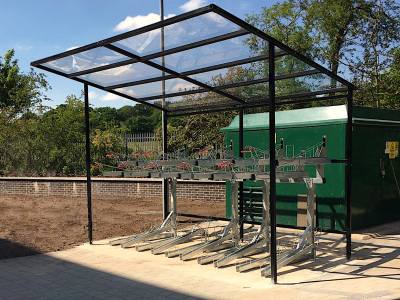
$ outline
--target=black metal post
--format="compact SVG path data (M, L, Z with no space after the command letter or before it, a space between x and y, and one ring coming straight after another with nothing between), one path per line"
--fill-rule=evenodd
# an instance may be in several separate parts
M239 219L241 223L240 224L240 239L243 239L244 229L244 224L243 220L244 216L244 203L245 205L244 197L244 193L243 191L244 185L242 180L239 184ZM243 159L243 155L242 151L244 147L243 132L244 132L243 123L244 114L244 110L242 107L239 111L239 157Z
M168 181L165 177L162 182L162 186L163 206L163 216L164 220L166 219L169 213L169 185ZM167 153L167 143L168 139L167 134L168 134L167 129L167 115L164 111L163 113L162 136L162 142L163 154Z
M84 91L85 113L85 122L86 144L86 161L87 183L87 197L88 219L88 233L89 243L92 244L92 214L91 191L91 167L90 144L90 134L89 111L89 98L88 85L84 83Z
M346 256L349 261L351 257L351 232L352 228L351 221L351 204L352 182L352 147L353 115L353 89L350 88L348 92L347 104L348 116L346 131L346 184L346 193L345 202L346 210L345 214L346 222Z
M163 179L162 184L163 209L163 215L164 221L168 217L169 211L169 184L167 179ZM167 115L165 111L163 111L162 116L162 146L163 154L167 154L167 143L168 139L167 132ZM164 51L164 27L160 27L160 47L161 51ZM163 21L164 19L164 5L163 0L160 0L160 20ZM162 95L165 96L165 82L164 78L161 82L162 88ZM165 59L163 55L161 58L162 66L165 67ZM162 98L162 106L165 107L166 103L165 98ZM162 77L165 77L165 72L162 70Z
M269 42L269 109L269 131L270 175L270 206L271 246L270 250L271 258L271 282L276 285L277 281L277 268L276 229L276 166L275 141L275 46L273 42Z

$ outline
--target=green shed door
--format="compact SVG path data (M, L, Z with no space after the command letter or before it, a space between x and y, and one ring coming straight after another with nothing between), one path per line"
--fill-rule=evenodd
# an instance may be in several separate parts
M354 125L353 142L352 194L352 228L356 229L368 227L382 223L382 214L381 210L382 206L382 175L380 169L380 160L382 156L382 136L381 127L373 126Z
M400 142L400 130L397 128L382 128L382 134L383 140L381 146L381 152L384 170L385 170L385 175L382 179L382 216L383 222L388 222L400 219L400 193L399 189L400 171L400 156L393 159L389 159L389 154L385 153L386 143L390 141L395 141Z

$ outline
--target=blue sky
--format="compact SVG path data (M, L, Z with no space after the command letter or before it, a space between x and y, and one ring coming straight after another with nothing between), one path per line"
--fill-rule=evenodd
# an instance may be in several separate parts
M29 72L30 62L65 51L69 48L88 44L159 20L159 0L115 0L111 1L99 0L70 0L66 1L56 0L0 0L0 56L4 56L7 50L15 48L15 56L18 60L22 72ZM249 14L259 13L262 6L271 5L278 1L246 0L239 0L235 1L225 0L212 1L208 0L164 0L164 15L178 15L187 11L213 3L243 19ZM66 96L71 94L80 95L83 85L77 82L43 71L47 75L47 79L52 89L45 93L54 101L44 103L52 107L65 102ZM131 105L135 103L115 96L90 87L90 102L93 107L109 106L118 108L127 105ZM35 72L43 72L37 68Z

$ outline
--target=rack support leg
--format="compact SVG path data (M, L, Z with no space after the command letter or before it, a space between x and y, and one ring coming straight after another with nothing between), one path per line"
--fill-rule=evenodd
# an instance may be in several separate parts
M306 177L305 182L307 189L307 224L310 228L311 240L310 242L313 246L315 242L315 228L314 224L315 220L314 206L315 188L315 184L312 178L307 178ZM316 258L316 252L315 247L313 247L312 254L313 259L315 260Z
M172 232L174 236L177 236L177 180L176 178L172 178L170 181L171 189L171 224Z

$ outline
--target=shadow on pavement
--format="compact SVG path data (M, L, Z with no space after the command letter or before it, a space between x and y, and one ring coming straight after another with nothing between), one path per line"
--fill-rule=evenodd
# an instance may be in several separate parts
M400 228L400 222L396 222L391 224L393 230L388 230L383 227L373 231L372 235L370 230L361 231L357 233L357 239L352 241L352 256L350 260L346 260L345 245L345 239L337 236L332 238L332 235L324 235L320 236L317 248L317 254L316 261L310 260L297 263L291 269L283 271L278 271L278 275L289 274L304 269L308 269L318 272L322 272L325 274L319 279L302 281L287 283L282 283L282 285L289 285L306 284L316 282L338 281L351 279L372 278L380 278L400 281Z
M9 245L29 256L12 259L6 259L0 260L0 279L1 299L202 299L157 286L157 282L153 285L129 278L127 278L107 272L96 270L96 265L92 268L44 254L38 255L31 249L20 246L18 249L15 245ZM7 244L14 244L5 240L1 240L1 249L8 249ZM135 274L135 268L139 268L144 266L132 265L131 273Z
M1 239L0 237L0 260L19 257L32 255L39 254L36 250L25 246L18 243L13 242L6 239Z

